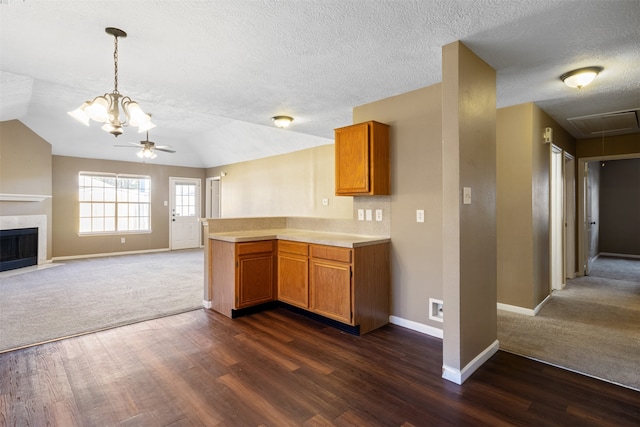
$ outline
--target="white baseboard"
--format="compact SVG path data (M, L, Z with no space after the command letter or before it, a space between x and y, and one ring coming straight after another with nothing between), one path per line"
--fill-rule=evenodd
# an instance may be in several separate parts
M499 341L496 340L479 354L461 370L460 370L443 365L443 372L442 377L447 380L455 383L459 385L463 384L472 374L492 356L499 350Z
M497 303L497 308L500 310L506 311L529 316L536 316L541 309L550 299L552 295L548 295L544 300L533 309L529 309L522 307L505 304L501 303Z
M134 251L114 252L108 253L104 253L81 255L54 257L53 256L52 261L92 258L113 256L124 255L138 254L149 253L170 251L170 248L162 248L160 249L154 249Z
M443 330L438 328L433 327L420 323L392 315L388 318L390 323L396 325L438 338L443 339Z
M618 257L619 258L631 258L640 259L640 255L628 254L610 253L606 252L602 252L598 254L600 255L598 256Z
M211 309L212 305L212 301L203 300L202 303L204 308L209 309Z

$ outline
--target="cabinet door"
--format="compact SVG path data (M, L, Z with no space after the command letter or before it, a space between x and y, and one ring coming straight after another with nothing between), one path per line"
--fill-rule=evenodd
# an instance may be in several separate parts
M309 309L318 314L349 324L353 324L352 319L352 294L351 265L347 264L315 259L310 259L310 266L309 299Z
M280 252L278 258L278 299L284 302L306 309L308 308L308 258L304 256Z
M335 130L335 151L336 195L342 195L365 193L369 193L370 189L369 130L369 126L367 122L362 124L345 127Z
M242 308L275 300L274 283L274 256L272 252L271 253L253 254L239 256L237 262L237 277L236 308Z

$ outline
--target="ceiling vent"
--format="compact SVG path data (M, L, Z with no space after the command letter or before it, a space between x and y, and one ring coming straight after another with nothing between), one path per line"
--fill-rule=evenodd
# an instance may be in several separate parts
M572 125L586 137L599 136L605 134L621 134L636 133L640 131L638 113L640 109L623 111L570 118L567 119Z

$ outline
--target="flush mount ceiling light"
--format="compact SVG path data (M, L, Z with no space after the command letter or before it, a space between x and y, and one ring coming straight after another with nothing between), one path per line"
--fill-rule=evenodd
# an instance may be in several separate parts
M285 128L289 126L293 120L293 118L288 116L275 116L271 118L274 124L274 125L280 128Z
M592 82L595 78L603 69L604 67L594 66L592 67L587 67L574 70L567 72L560 76L560 78L567 86L580 89L585 86Z
M95 97L92 101L86 101L78 109L67 113L88 127L90 119L104 124L101 129L117 137L123 133L122 127L129 125L138 127L138 132L143 132L156 126L151 121L151 117L143 112L137 102L133 101L130 97L121 95L118 90L118 38L123 38L127 36L125 32L119 29L111 27L107 27L104 31L114 37L114 90L110 93ZM123 118L120 117L120 107L124 114Z

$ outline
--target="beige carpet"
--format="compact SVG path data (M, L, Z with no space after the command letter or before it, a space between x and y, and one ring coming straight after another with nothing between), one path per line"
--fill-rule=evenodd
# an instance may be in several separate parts
M76 335L201 308L203 299L203 249L95 258L62 262L60 266L0 276L0 352Z
M640 391L640 260L600 257L595 263L590 276L569 280L565 289L553 292L552 298L535 317L498 310L498 337L501 349L549 363L635 389Z

